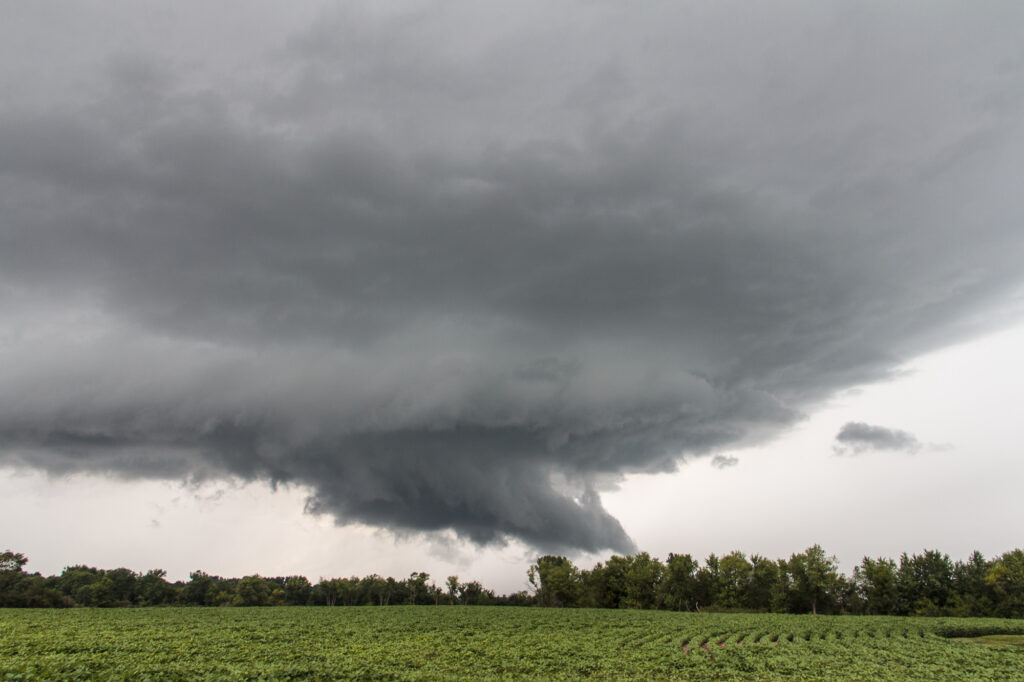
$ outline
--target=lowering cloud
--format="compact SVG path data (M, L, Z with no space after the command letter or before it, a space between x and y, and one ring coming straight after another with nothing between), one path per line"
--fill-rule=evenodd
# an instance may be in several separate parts
M857 454L870 450L881 450L915 452L921 449L921 443L911 434L905 431L867 424L862 422L848 422L842 426L836 437L836 443L834 449L837 454Z
M229 477L308 485L311 512L414 532L450 529L481 544L517 538L546 549L630 549L631 540L599 499L624 473L671 471L682 458L755 443L776 434L837 389L887 377L901 361L1008 320L1024 261L1024 199L1016 186L1024 170L1024 59L1017 29L1024 7L731 6L722 2L638 8L590 3L520 4L500 9L457 3L349 6L348 10L209 10L204 3L178 3L164 14L115 3L25 6L0 32L0 406L0 462L52 471L182 479Z

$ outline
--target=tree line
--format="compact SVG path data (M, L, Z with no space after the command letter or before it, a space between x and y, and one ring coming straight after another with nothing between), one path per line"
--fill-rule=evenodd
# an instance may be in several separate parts
M936 549L895 559L865 557L849 577L840 572L835 558L816 545L788 558L775 560L736 551L721 557L711 554L702 563L688 554L672 554L663 562L645 552L624 556L614 555L590 569L579 569L565 556L543 555L526 571L530 589L501 596L476 581L464 582L450 575L442 586L431 582L428 573L415 572L403 580L375 575L345 578L322 578L314 585L305 576L223 578L195 570L186 581L169 582L163 569L142 573L123 568L105 570L82 565L68 566L56 577L24 572L27 557L9 550L0 554L0 607L98 607L174 605L227 606L315 605L332 606L416 604L421 605L495 605L656 609L699 611L736 611L891 615L1024 617L1024 551L1016 549L989 560L976 550L966 561L954 561Z
M1024 551L1017 549L988 561L977 550L965 561L952 561L948 555L931 549L915 555L902 554L899 559L865 557L849 578L839 571L837 560L816 545L789 558L776 560L735 551L721 557L711 554L702 565L689 554L670 554L664 563L644 552L627 556L614 556L588 570L580 570L564 556L543 556L529 569L528 576L538 605L618 608L888 615L1024 617Z
M424 605L531 605L535 599L526 592L499 596L476 581L461 582L457 576L449 576L443 586L433 584L428 573L415 572L403 580L375 575L345 578L322 578L314 585L305 576L269 577L251 575L240 578L226 578L197 571L191 572L187 581L168 582L165 570L155 569L142 573L126 568L102 569L81 565L67 566L59 575L46 577L38 573L27 573L22 569L27 562L25 555L8 550L0 554L0 607L109 607L174 605L191 606L253 606L308 605L334 606L411 604Z

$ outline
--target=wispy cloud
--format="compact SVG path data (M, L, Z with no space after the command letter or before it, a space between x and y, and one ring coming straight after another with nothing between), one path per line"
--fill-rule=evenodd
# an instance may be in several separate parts
M714 455L711 459L711 465L716 468L720 469L724 469L735 466L739 463L739 459L737 457L728 455Z

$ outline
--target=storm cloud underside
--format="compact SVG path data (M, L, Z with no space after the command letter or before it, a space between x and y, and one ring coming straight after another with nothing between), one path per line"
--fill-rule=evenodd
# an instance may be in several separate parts
M515 538L545 549L629 550L632 541L598 496L626 473L670 471L682 460L773 437L838 389L884 378L913 355L995 328L1020 308L1024 79L1020 6L902 6L673 4L635 8L560 2L487 9L475 3L316 11L294 24L254 11L242 21L185 4L154 19L136 7L80 3L63 7L63 24L35 6L1 29L0 160L0 462L58 472L106 472L121 477L290 481L312 489L309 510L349 521L420 532L450 529L481 544ZM107 32L98 18L118 16L125 30Z

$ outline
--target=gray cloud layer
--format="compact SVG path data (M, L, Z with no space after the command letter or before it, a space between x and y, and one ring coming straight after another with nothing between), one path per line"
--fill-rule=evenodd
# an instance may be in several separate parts
M905 431L858 422L848 422L842 426L836 437L835 451L839 454L857 454L869 450L892 450L910 452L916 452L921 449L921 444L916 437Z
M185 3L157 14L109 3L28 8L0 30L0 178L0 459L59 472L194 478L229 476L311 485L310 509L358 522L425 531L449 528L482 543L517 537L544 548L629 549L627 533L601 506L599 492L627 472L672 470L681 457L752 443L779 431L837 388L886 377L901 360L1003 322L1021 278L1024 61L1019 35L1022 6L919 6L678 4L644 8L565 3L489 8L473 3L279 13L212 11Z

